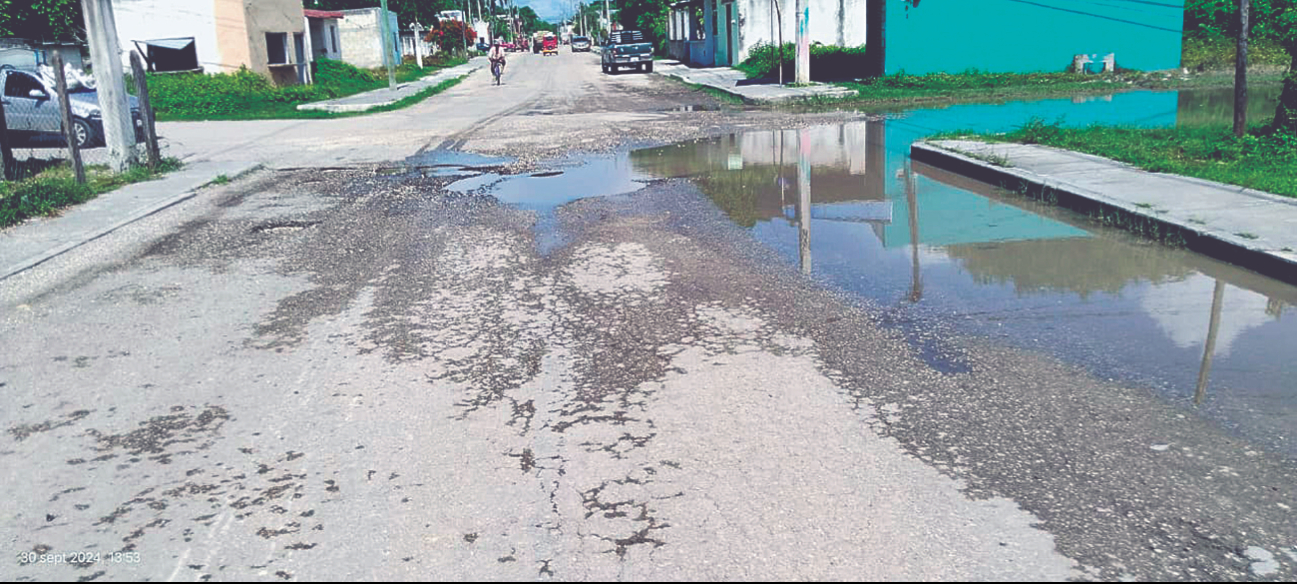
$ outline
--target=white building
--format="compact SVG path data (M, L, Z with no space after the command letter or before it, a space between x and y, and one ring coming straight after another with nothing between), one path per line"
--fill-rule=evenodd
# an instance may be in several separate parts
M289 84L306 81L309 56L306 46L306 24L301 0L259 0L252 2L241 0L113 0L114 18L125 65L129 68L129 50L140 50L150 70L161 72L199 70L210 73L234 72L243 67L270 77L276 84Z
M745 60L752 48L762 43L778 44L782 33L782 43L796 43L796 26L795 3L785 0L776 3L772 0L688 0L673 4L668 24L669 40L673 46L672 54L678 59L696 66L732 66ZM808 30L810 42L847 47L856 47L866 44L866 0L807 0L810 15ZM700 10L703 22L696 17Z
M379 16L382 8L366 8L364 9L342 10L343 17L338 26L341 39L341 57L343 61L357 67L366 69L384 66L383 51L384 43L391 54L394 64L399 64L401 59L401 47L397 15L392 10L387 12L389 40L383 42L381 22Z

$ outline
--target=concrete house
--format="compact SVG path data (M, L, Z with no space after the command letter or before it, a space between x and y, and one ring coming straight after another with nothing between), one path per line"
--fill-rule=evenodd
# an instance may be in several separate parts
M733 66L747 58L752 48L763 43L778 44L781 32L784 43L795 43L796 23L793 0L686 0L672 5L668 23L668 39L678 47L672 54L681 61L697 66ZM866 0L807 0L810 15L808 32L812 43L850 47L866 44Z
M138 49L153 72L201 70L208 73L229 73L243 67L269 77L276 83L282 85L305 82L307 78L306 64L309 60L306 44L302 0L114 0L113 7L119 41L124 49ZM129 54L123 53L123 60L128 64Z
M389 25L388 31L391 36L386 43L382 43L382 28L380 18L381 8L369 8L337 11L344 15L339 24L339 31L341 38L341 57L343 61L359 68L375 68L384 66L382 50L385 45L391 52L394 64L399 64L401 59L398 21L396 13L389 10L387 16Z
M339 30L339 25L344 16L341 12L306 9L304 13L308 33L307 40L312 61L320 59L341 60L341 50Z
M1118 66L1143 70L1159 70L1179 67L1184 0L1099 3L1053 0L974 2L956 0L808 0L810 42L847 47L868 46L869 67L859 75L921 74L937 72L959 73L971 69L992 72L1061 72L1080 54L1097 64L1111 54ZM781 30L783 43L795 42L795 0L683 0L672 5L668 22L668 36L672 57L693 66L733 66L747 58L752 48L761 43L778 43Z
M19 69L31 70L41 65L48 65L54 52L60 52L65 62L77 69L84 69L82 50L84 45L66 42L49 42L12 38L0 39L0 67L9 66Z

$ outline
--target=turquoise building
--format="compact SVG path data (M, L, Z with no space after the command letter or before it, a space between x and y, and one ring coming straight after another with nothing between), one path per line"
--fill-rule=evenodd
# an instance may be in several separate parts
M1180 67L1184 11L1184 0L871 0L868 5L867 32L872 75L923 74L938 72L957 73L972 69L988 72L1061 72L1068 68L1077 54L1093 55L1096 62L1113 53L1118 67L1142 70L1160 70Z

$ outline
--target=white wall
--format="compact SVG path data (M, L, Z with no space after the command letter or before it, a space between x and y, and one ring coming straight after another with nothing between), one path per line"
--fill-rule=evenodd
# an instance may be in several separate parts
M810 41L829 45L854 47L866 44L866 0L808 0L810 11ZM739 37L737 63L747 58L750 49L760 43L777 43L778 29L773 40L771 32L771 0L735 0L739 13ZM795 0L779 0L782 17L783 42L794 43L796 31Z
M381 28L378 18L379 8L343 10L344 17L339 23L339 32L341 48L341 60L360 68L375 68L383 66L381 47ZM396 35L398 30L396 13L389 11L388 16L391 34ZM400 43L393 47L395 65L400 63Z
M213 0L113 0L113 9L119 41L123 54L123 65L129 69L129 51L137 49L133 41L188 37L195 38L195 47L199 65L208 73L230 72L238 69L243 63L233 59L223 60L217 41L217 27L236 28L243 34L243 23L223 23L215 18L215 6Z

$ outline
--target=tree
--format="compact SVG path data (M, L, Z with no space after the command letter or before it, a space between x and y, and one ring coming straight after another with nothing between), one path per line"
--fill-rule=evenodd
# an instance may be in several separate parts
M442 50L462 48L467 40L470 44L477 38L476 32L465 24L456 20L445 20L437 23L424 37L425 42L432 42L437 44Z
M665 0L620 0L617 21L626 29L639 30L644 33L646 39L654 45L660 53L665 53L668 39L667 25L669 20L669 3Z
M80 0L0 0L0 37L12 37L44 41L76 41L83 42L85 38L84 21L82 16Z
M1297 0L1285 0L1282 7L1277 10L1274 19L1276 35L1280 43L1292 58L1279 99L1273 124L1275 130L1297 137ZM1275 5L1280 3L1276 0Z

